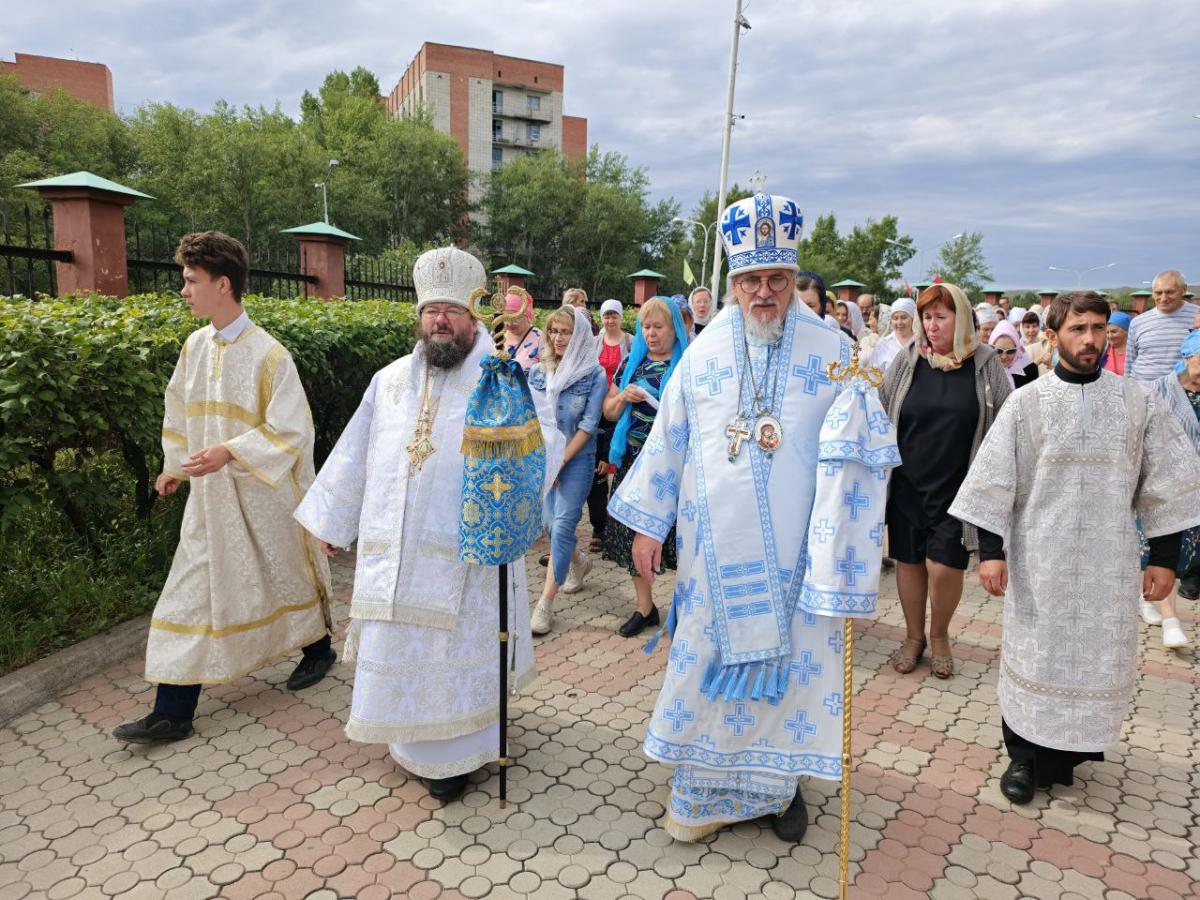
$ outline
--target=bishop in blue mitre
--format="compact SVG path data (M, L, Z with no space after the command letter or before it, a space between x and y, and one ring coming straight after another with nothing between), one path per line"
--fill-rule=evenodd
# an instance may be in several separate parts
M688 349L664 395L645 449L609 504L609 513L636 531L632 556L644 577L653 577L666 535L675 526L678 555L677 583L665 630L672 634L668 667L643 746L648 756L675 768L663 827L678 840L693 841L735 822L766 816L781 839L800 841L808 815L798 789L800 775L839 779L842 753L844 617L873 615L881 560L887 473L898 462L894 430L870 388L830 378L829 365L849 365L851 341L794 297L802 217L794 201L760 192L728 207L719 225L729 260L731 301Z

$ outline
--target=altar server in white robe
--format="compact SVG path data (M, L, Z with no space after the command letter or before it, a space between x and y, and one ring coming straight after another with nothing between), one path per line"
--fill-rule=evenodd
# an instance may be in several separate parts
M357 410L295 515L329 554L358 542L347 659L356 658L355 680L346 734L355 741L389 744L394 761L426 781L432 796L447 803L461 795L471 773L498 756L498 674L496 670L499 584L496 567L471 566L457 558L463 461L460 449L468 400L481 376L480 361L493 349L489 335L469 311L470 295L485 284L485 270L473 255L453 247L427 251L413 266L420 334L415 351L375 374ZM514 691L528 684L535 674L530 634L525 568L521 560L511 565L509 632L516 641ZM562 458L563 441L545 402L537 407L547 451L547 479L552 479Z
M1135 383L1099 368L1110 307L1102 297L1088 291L1060 295L1049 307L1045 327L1060 360L1052 371L1012 394L989 431L950 510L951 515L1003 537L1006 559L983 561L978 572L986 591L1004 598L1003 639L998 686L1003 734L1011 760L999 787L1013 803L1029 803L1036 789L1073 783L1073 767L1086 760L1103 759L1102 752L1116 744L1131 707L1138 678L1138 595L1159 603L1173 587L1182 531L1200 523L1200 461L1177 418ZM1150 564L1142 576L1139 571L1140 544L1134 522L1136 513L1150 542Z
M250 265L244 247L231 236L211 231L184 235L175 258L184 271L182 293L193 315L210 321L187 337L166 391L162 443L165 463L155 485L160 495L169 495L189 481L189 493L172 566L150 621L145 664L145 680L158 684L152 713L116 728L113 736L126 743L152 744L190 737L202 685L225 684L298 649L304 654L286 683L290 691L309 687L323 678L336 658L330 643L328 609L329 571L313 539L291 518L299 499L313 479L313 424L306 396L290 353L273 337L250 320L240 303Z
M657 567L664 538L675 525L679 558L674 599L665 629L673 634L669 663L644 744L647 756L676 767L663 827L676 839L693 841L738 821L769 815L774 832L787 841L801 840L808 818L797 784L803 773L836 780L841 774L843 616L873 613L881 553L887 468L898 463L894 430L876 400L869 414L857 407L861 395L835 416L831 412L840 390L827 374L829 364L849 361L852 341L794 298L801 216L793 200L760 193L731 205L719 225L728 251L732 301L687 350L663 397L650 436L637 462L610 502L609 514L635 530L633 561L648 579Z

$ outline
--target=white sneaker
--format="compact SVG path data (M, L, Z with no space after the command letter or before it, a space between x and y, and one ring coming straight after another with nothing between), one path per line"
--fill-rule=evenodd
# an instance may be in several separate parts
M1170 649L1186 647L1190 642L1183 630L1177 617L1162 620L1162 638L1164 647Z
M1141 616L1144 622L1149 625L1161 625L1163 622L1163 617L1158 604L1141 600L1139 603Z
M570 594L576 593L582 588L584 579L590 572L594 563L585 551L581 551L577 562L573 560L569 567L568 576L561 588L562 592Z
M543 595L537 602L531 614L531 634L536 635L543 635L550 632L553 619L552 600Z

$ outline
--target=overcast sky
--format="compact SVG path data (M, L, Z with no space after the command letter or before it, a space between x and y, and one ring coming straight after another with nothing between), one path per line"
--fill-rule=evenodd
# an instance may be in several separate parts
M1117 267L1085 276L1085 286L1140 285L1160 268L1180 268L1196 283L1200 273L1200 2L1187 0L748 0L738 73L731 178L744 184L756 168L768 175L767 189L796 198L808 221L833 210L842 229L891 213L915 240L928 267L940 243L959 231L981 231L996 281L1005 286L1074 286L1076 276L1048 271L1048 265L1081 270L1113 262ZM425 39L566 64L566 112L589 118L589 141L626 155L649 172L655 197L673 196L689 213L705 190L716 191L732 26L733 0L597 0L590 4L551 0L443 0L439 3L273 0L181 4L111 0L102 5L72 1L14 4L4 13L0 58L19 51L105 62L112 70L118 107L125 113L150 100L208 109L218 98L241 104L275 103L295 114L302 90L317 88L329 70L365 65L389 91ZM915 281L918 259L904 273Z

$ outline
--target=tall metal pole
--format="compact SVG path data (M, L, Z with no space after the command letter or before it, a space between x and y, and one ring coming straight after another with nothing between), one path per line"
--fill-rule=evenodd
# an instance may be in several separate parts
M710 287L714 302L720 299L719 282L722 258L722 248L720 232L720 224L725 208L733 115L733 110L740 31L743 26L742 7L742 0L735 0L735 14L733 22L733 33L723 137L722 155L717 203L717 227L714 232L714 256Z

